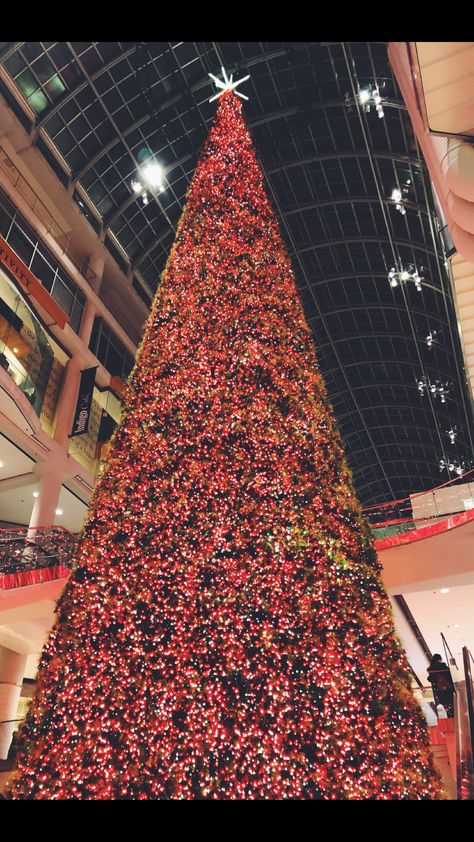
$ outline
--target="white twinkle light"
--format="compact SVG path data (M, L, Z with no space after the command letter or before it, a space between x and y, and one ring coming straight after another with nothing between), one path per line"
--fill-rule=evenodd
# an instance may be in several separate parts
M359 92L359 102L363 105L365 105L370 99L370 95L371 97L370 91L366 89L361 89Z
M217 87L222 90L208 100L211 102L218 98L226 91L234 90L237 96L241 97L242 99L249 100L247 96L236 90L237 86L248 80L251 76L249 75L233 82L233 74L228 78L226 71L222 66L221 70L223 77L223 81L218 79L214 74L210 73L208 74L214 81Z
M143 186L139 181L132 179L131 184L132 189L135 193L139 193L143 190Z

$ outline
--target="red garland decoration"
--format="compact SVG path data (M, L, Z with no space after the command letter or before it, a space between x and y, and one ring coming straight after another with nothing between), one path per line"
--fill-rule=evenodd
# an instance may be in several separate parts
M218 113L193 179L180 226L130 379L124 413L107 470L98 485L77 552L75 568L59 604L57 622L42 656L36 695L23 730L18 770L10 786L11 799L432 799L440 796L440 782L433 768L425 720L411 693L407 664L396 637L371 538L357 502L290 265L237 97L229 92L221 96Z

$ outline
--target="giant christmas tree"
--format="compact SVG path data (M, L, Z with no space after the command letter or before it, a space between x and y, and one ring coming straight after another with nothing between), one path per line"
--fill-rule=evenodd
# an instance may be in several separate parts
M130 379L124 414L106 472L98 485L77 551L73 572L58 606L57 621L42 656L36 694L23 729L18 769L11 785L11 798L60 799L428 799L440 796L422 714L412 696L406 661L394 634L389 603L380 581L380 569L354 491L287 255L236 94L226 90L193 179L177 235Z

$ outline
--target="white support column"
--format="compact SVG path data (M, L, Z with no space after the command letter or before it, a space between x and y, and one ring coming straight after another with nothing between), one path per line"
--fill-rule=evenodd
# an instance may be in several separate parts
M27 656L4 647L0 645L0 759L7 759L13 733L18 726L18 722L12 721L17 719L17 712Z
M67 450L69 446L69 435L71 431L77 399L80 381L80 377L84 362L82 356L76 355L71 358L68 364L64 382L59 399L54 439Z
M97 312L96 307L91 298L87 298L84 309L79 332L80 337L88 348L94 321ZM104 268L104 257L97 255L93 255L89 261L89 265L95 276L91 283L91 287L95 293L99 292L102 281L102 277Z
M40 527L50 528L54 524L55 516L55 511L58 505L58 501L63 479L62 473L58 471L44 472L40 478L38 490L39 494L34 503L29 525L30 530Z

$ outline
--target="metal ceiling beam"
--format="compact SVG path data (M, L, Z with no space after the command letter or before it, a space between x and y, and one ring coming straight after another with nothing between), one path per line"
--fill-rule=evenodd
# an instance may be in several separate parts
M371 404L365 407L362 407L363 411L368 412L391 408L397 409L400 408L400 402L395 403L385 402L380 404ZM430 408L419 404L402 405L404 409L410 408L414 412L421 412L425 415L429 415L432 419ZM343 419L353 416L353 410L349 410L345 412L337 415L337 420L341 427L343 426ZM404 421L400 421L400 425L404 425Z
M373 196L368 195L364 196L350 196L324 200L302 204L296 207L283 211L286 217L299 213L304 213L312 210L329 206L353 204L379 204L379 200L378 196ZM407 209L418 210L428 216L429 213L426 207L413 202L409 202L405 200L404 205ZM388 198L383 201L387 206L394 206L394 201ZM360 238L365 240L365 237Z
M382 383L374 381L360 385L355 385L351 384L351 391L368 390L374 388L382 389L383 388L402 389L406 392L401 397L405 397L408 389L416 388L410 384L384 381ZM341 396L346 395L346 390L341 389L337 392L333 392L329 395L331 403L332 403ZM447 412L448 408L448 404L439 404L440 411ZM363 406L362 410L370 410L370 406ZM413 402L412 397L409 401L408 406L412 406Z
M406 479L415 481L413 484L415 488L420 482L420 480L425 480L428 487L434 482L433 473L405 473L397 472L397 476L393 479L403 480ZM381 480L376 478L369 481L358 483L358 497L361 498L363 491L368 489L375 485L380 485ZM364 504L368 508L372 508L390 501L384 496L380 494L377 500L373 503ZM375 466L370 465L351 471L353 476L362 472L366 472ZM408 499L409 495L400 498L402 499ZM412 492L416 494L421 492ZM404 466L407 468L406 462Z
M399 422L394 421L393 423L369 425L371 430L395 429L399 428L404 429L411 429L420 431L420 426L416 424L408 424L400 420ZM355 429L348 432L344 432L344 442L350 447L349 441L352 436L360 435L366 431L362 428L356 430ZM423 429L423 433L429 432L433 433L435 432L431 429L424 427Z
M360 237L343 238L319 242L304 246L296 245L293 247L300 253L310 252L322 248L329 246L340 246L344 244L376 243L381 244L393 244L419 250L431 255L436 256L436 252L425 244L412 240L404 240L396 238L386 237L373 237L365 235ZM284 210L282 214L284 217Z
M339 274L329 276L325 276L316 280L315 278L312 283L313 286L324 286L329 283L337 281L342 281L352 279L376 279L380 278L388 283L388 275L387 271L375 271L363 272L354 271L352 272L342 272Z
M340 344L345 342L349 343L360 338L361 340L375 338L389 338L402 339L408 342L415 342L414 337L401 332L395 332L391 330L385 331L378 328L368 333L345 333L345 335L332 340L332 342L317 342L317 351L330 347L333 341L336 344ZM451 356L455 356L453 350L443 346L443 351ZM419 341L424 342L424 340L416 340ZM377 361L375 357L373 361Z
M397 357L386 358L384 357L379 357L371 359L359 360L351 362L344 363L344 368L349 369L353 367L384 365L392 365L409 366L413 369L416 369L417 361L409 360L403 360ZM434 364L429 368L435 368L436 372L445 377L451 377L453 376L451 372L447 372ZM338 373L340 368L328 368L320 366L325 377L333 373ZM386 383L391 386L394 382L391 380Z
M369 158L368 150L354 150L345 152L322 153L281 162L276 165L272 165L267 168L268 174L273 174L285 170L298 167L331 160L362 158ZM400 153L382 152L374 152L373 157L377 159L394 161L420 167L420 159L416 156L404 155Z
M332 310L324 310L324 316L334 315L343 312L349 311L386 310L392 310L406 312L404 307L400 304L392 303L381 303L353 304L342 304ZM410 312L430 318L431 314L425 310L414 307L412 307ZM310 322L316 320L320 316L314 315L307 320ZM445 323L438 314L433 315L443 324Z
M353 475L367 470L376 466L376 463L367 463L350 469ZM397 465L402 464L407 466L407 457L400 456L400 458L396 459L385 460L384 465ZM422 460L414 458L409 458L409 465L420 465L426 470L427 466L426 462ZM432 477L432 473L425 474L426 477ZM360 452L367 452L366 448L365 451Z
M388 455L393 456L397 455L392 448L398 448L402 451L400 455L400 461L412 460L416 463L430 464L429 461L433 452L439 454L439 448L432 444L427 444L423 446L420 442L413 443L405 442L394 442L387 443L379 443L378 446L382 452L384 449L388 451ZM347 457L349 461L353 461L358 468L356 457L360 454L367 454L367 449L366 445L355 450L351 449L349 445L346 446ZM426 459L423 460L414 458L414 454L406 452L409 448L418 455L426 455ZM436 465L439 467L439 457L435 456ZM389 464L392 460L384 461L384 465Z
M285 108L271 113L267 115L249 120L249 124L251 128L273 122L277 120L303 113L301 107L297 107ZM315 112L326 108L345 107L345 101L340 99L318 102L312 103L310 108L304 113ZM401 111L407 111L405 104L395 101L384 100L384 108L390 108Z

